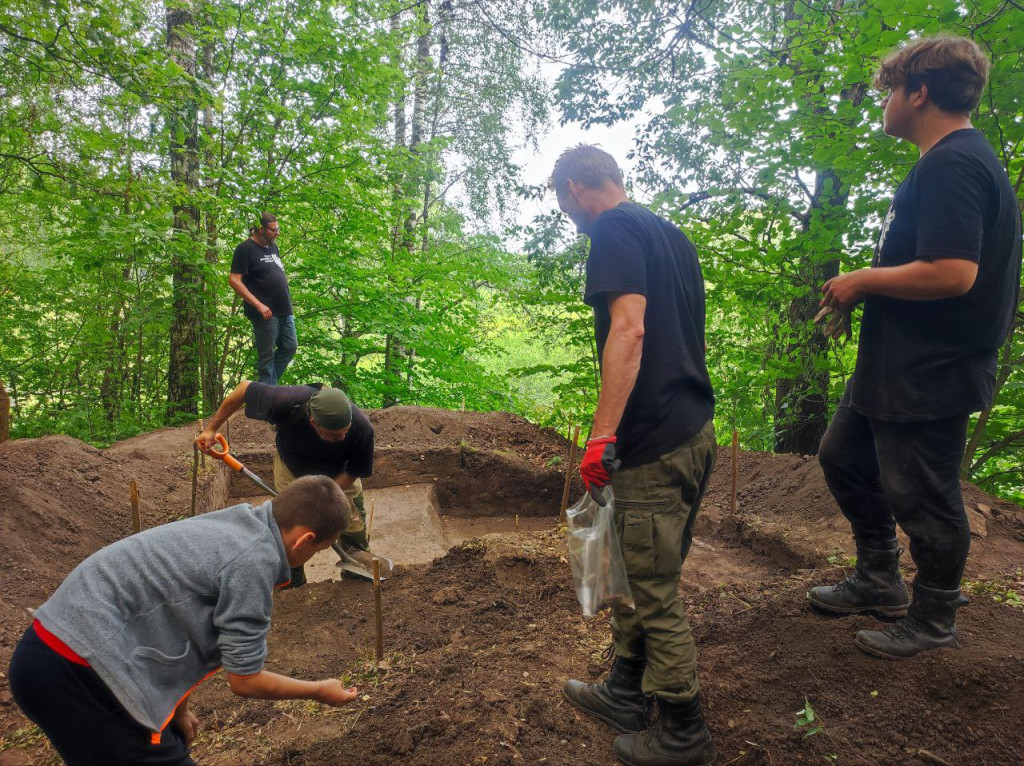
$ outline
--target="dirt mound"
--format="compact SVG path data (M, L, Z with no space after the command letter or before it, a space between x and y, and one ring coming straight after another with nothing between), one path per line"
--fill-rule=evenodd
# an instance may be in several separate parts
M385 663L377 670L371 660L374 635L372 586L364 582L319 583L277 595L268 669L307 678L347 674L365 696L347 708L329 709L313 703L246 701L232 695L220 674L200 688L192 703L206 726L194 753L201 764L432 764L611 764L612 731L566 705L559 687L568 676L594 680L606 671L607 618L584 620L574 599L562 536L554 530L567 444L560 437L508 415L395 408L369 413L377 432L376 486L434 483L442 513L505 512L504 534L468 541L431 565L402 569L384 584ZM977 587L959 620L966 646L898 664L872 660L853 648L853 632L875 624L871 618L827 619L807 612L804 593L811 584L840 580L852 549L850 535L813 458L740 453L738 510L730 510L730 454L722 450L681 586L698 644L706 712L724 764L1017 764L1024 741L1018 722L1024 699L1024 667L1019 646L1024 611L992 599L1024 586L1024 516L1019 508L964 486L975 532L967 574ZM165 429L99 451L62 436L0 444L0 559L6 589L0 598L0 672L36 606L82 557L130 531L129 478L139 482L144 527L187 515L191 499L192 429ZM30 728L0 684L0 765L54 763L54 755ZM236 417L228 429L233 450L269 479L272 433L264 424ZM211 460L197 478L200 512L247 491ZM808 701L824 723L817 734L793 726ZM511 513L529 513L532 531L549 521L550 531L512 533ZM465 519L485 530L484 518Z
M451 412L433 408L402 406L366 412L375 430L374 472L363 484L366 489L435 482L443 514L464 517L499 515L548 516L559 511L564 484L569 442L551 429L540 429L520 417L504 413ZM268 424L236 415L227 428L233 451L251 468L266 478L272 475L273 430ZM233 479L233 491L243 497L242 478ZM583 491L577 474L571 487L575 496Z
M849 526L827 488L816 457L741 451L738 464L737 513L731 512L731 452L721 448L714 476L697 523L697 533L734 541L790 570L819 566L828 559L845 560L856 553ZM972 529L972 547L965 577L979 579L1013 575L1024 562L1024 515L1016 504L994 498L972 485L963 482L964 499ZM908 555L900 562L914 572ZM900 532L905 548L908 542Z

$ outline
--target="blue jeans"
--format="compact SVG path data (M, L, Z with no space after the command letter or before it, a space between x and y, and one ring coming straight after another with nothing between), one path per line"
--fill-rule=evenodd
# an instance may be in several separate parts
M259 319L251 319L254 333L254 344L258 355L257 366L259 382L275 385L295 355L297 348L297 339L293 314L283 318L274 316L267 320Z

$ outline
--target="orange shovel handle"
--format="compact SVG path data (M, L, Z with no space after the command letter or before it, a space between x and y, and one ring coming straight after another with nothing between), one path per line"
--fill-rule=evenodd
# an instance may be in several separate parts
M212 444L207 452L213 457L224 462L228 466L234 470L240 472L244 465L230 454L228 442L222 434L217 433L214 438L216 443L222 449L218 449Z

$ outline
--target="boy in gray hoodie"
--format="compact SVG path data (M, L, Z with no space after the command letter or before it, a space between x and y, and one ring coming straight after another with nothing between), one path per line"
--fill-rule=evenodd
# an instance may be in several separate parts
M223 667L233 693L261 699L311 699L337 707L356 699L357 691L336 680L301 681L264 670L274 588L288 584L291 567L303 565L317 552L330 546L346 528L350 508L342 490L327 476L307 476L293 482L274 499L256 507L244 504L154 528L109 545L83 561L35 614L35 620L14 651L9 672L10 687L17 704L44 732L69 765L157 764L175 766L194 764L188 754L199 723L187 705L193 687Z

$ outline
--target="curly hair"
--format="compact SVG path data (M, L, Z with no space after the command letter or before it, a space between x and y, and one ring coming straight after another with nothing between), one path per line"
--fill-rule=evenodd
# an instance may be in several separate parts
M943 111L962 114L969 113L977 107L986 83L991 64L988 58L976 43L968 38L949 36L936 36L916 40L892 52L885 57L874 77L874 85L883 92L902 87L909 93L916 93L923 85L927 87L929 98Z

